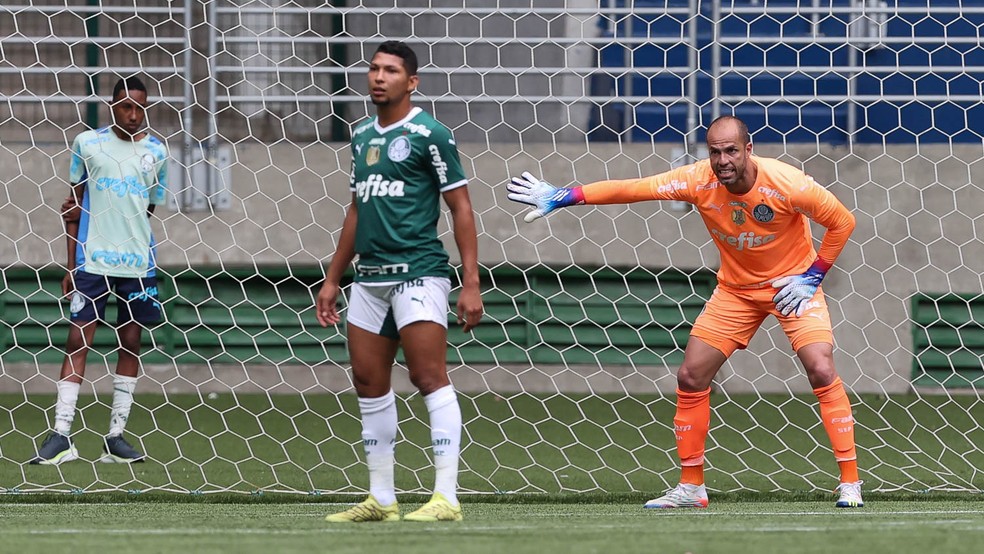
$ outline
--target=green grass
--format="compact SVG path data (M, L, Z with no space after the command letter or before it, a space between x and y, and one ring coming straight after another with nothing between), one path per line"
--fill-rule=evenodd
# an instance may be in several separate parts
M0 394L0 489L11 491L168 491L209 494L222 491L359 495L366 489L367 477L361 454L360 427L354 395L223 395L211 400L196 395L138 396L127 431L152 458L148 463L131 466L95 464L108 419L108 398L82 397L73 437L84 460L57 467L25 465L48 428L53 395ZM463 490L482 493L593 494L648 494L666 489L679 478L671 426L675 398L656 395L461 395L466 434L460 483ZM862 396L855 406L860 460L866 491L984 490L984 454L977 445L984 444L984 405L975 397ZM796 494L830 491L836 483L836 469L812 396L715 394L712 398L713 414L708 450L708 487L716 493L743 491ZM397 448L397 487L403 491L425 493L432 484L426 409L418 395L398 402L401 436Z
M930 552L972 552L984 539L984 509L979 502L870 502L863 510L836 510L830 502L763 503L717 502L713 501L707 510L663 511L643 510L638 503L572 504L524 504L465 502L465 522L450 524L414 524L407 522L353 525L326 524L322 516L343 506L328 504L235 503L231 504L126 502L109 504L69 503L37 504L4 504L0 524L4 550L11 552L231 552L238 554L280 552L397 552L404 554L444 552L495 553L593 552L728 553L825 553L839 551L877 553ZM404 512L416 506L405 503Z

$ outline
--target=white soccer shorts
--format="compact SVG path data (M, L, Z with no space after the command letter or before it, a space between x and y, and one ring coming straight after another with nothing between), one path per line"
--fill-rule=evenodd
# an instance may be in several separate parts
M398 331L405 326L415 322L426 321L437 323L448 328L449 296L451 285L449 278L428 276L400 282L374 283L352 283L347 318L348 323L376 334L396 339L400 337Z

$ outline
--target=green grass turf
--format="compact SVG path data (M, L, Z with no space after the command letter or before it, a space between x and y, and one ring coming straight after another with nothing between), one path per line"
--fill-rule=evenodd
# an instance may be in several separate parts
M233 504L128 502L108 504L72 503L36 504L4 504L0 521L4 552L171 552L220 553L397 552L407 554L446 552L493 553L595 552L726 553L803 553L860 552L871 554L917 552L974 552L984 541L984 506L976 502L870 502L860 510L836 510L831 502L759 503L713 502L707 510L654 511L642 509L638 503L575 504L521 504L464 502L465 522L423 525L406 522L366 524L328 524L322 520L325 514L345 506L328 504L237 503ZM404 512L417 506L404 503Z
M0 395L0 489L11 491L170 491L205 494L228 490L244 493L286 491L319 494L361 495L367 484L354 395L223 395L211 400L196 395L138 396L127 432L152 458L148 463L129 466L96 464L108 418L108 398L81 397L73 437L84 460L56 467L26 465L48 428L53 395ZM656 395L515 395L504 397L489 393L460 396L466 433L460 480L462 490L485 493L517 492L567 496L586 493L608 495L631 494L646 495L666 489L679 478L671 428L675 398ZM984 444L984 406L976 397L861 397L855 405L860 460L866 491L984 490L984 455L977 445ZM810 494L833 489L837 472L812 396L715 394L712 398L713 420L708 446L707 484L713 492L758 491L764 493ZM425 493L432 484L426 409L418 395L398 402L401 436L397 448L397 487L403 491Z

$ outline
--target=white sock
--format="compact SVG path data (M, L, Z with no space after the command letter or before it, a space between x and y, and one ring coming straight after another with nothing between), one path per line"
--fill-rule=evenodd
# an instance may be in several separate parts
M395 450L395 442L398 423L394 392L390 390L386 395L376 398L358 398L363 428L362 437L369 472L370 492L382 506L387 506L396 502L394 478Z
M75 416L78 397L81 384L65 380L57 381L57 398L55 406L55 419L54 430L59 433L68 436L71 431L71 427Z
M449 385L428 394L424 399L430 418L431 434L436 474L435 479L435 491L445 496L453 505L457 505L456 494L462 424L460 408L453 386Z
M107 436L114 436L121 435L125 428L131 409L133 402L133 394L138 378L118 375L114 375L113 382L113 401L111 409L109 432Z

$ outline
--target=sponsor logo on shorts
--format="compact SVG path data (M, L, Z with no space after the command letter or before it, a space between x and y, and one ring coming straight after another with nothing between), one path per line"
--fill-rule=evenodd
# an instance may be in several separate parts
M153 300L157 298L158 294L158 287L149 287L145 290L141 291L136 291L129 294L127 298L128 301L140 301Z
M390 297L400 294L406 290L417 287L424 287L424 280L421 278L417 278L406 281L393 286L389 293ZM410 299L415 301L415 298Z

